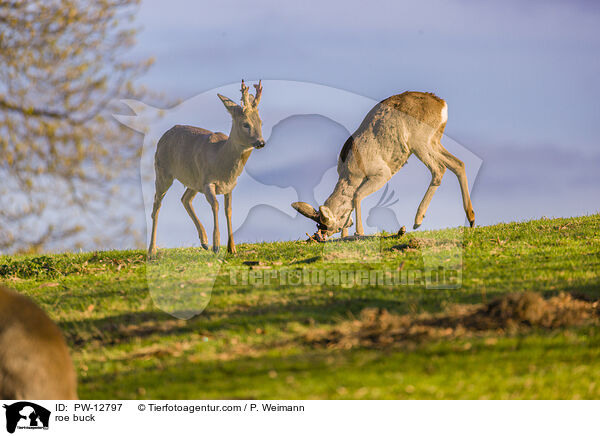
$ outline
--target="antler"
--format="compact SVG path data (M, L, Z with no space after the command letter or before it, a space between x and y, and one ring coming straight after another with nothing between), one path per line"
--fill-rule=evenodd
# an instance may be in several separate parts
M243 107L247 107L250 105L248 91L249 88L245 85L243 78L242 80L241 85L242 101L241 99L242 105Z
M259 80L259 84L258 85L256 84L253 85L256 91L253 103L254 107L256 107L259 103L261 98L262 92L263 89L261 84L261 80Z

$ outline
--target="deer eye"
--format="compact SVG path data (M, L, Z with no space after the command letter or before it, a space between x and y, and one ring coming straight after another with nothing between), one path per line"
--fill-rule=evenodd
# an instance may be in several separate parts
M246 129L250 129L250 124L246 122L241 125Z

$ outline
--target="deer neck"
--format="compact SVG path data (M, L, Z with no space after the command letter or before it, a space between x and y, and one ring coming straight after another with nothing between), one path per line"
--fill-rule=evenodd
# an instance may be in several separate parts
M358 178L346 176L340 176L334 190L325 202L324 205L330 209L340 224L345 224L353 208L353 199L356 192L362 181Z
M250 155L253 149L252 147L245 146L237 140L235 133L232 127L229 137L221 149L219 159L220 165L228 169L232 178L236 178L241 174Z

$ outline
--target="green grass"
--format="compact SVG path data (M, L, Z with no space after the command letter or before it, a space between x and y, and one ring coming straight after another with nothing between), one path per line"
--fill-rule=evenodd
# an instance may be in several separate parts
M147 264L143 251L124 251L36 256L0 256L0 282L34 298L60 325L70 346L79 377L79 395L83 398L106 399L129 398L438 398L600 398L600 327L594 325L558 330L540 330L424 343L409 347L338 350L318 347L304 340L304 334L314 328L327 329L357 315L365 307L380 307L399 314L442 311L450 304L483 303L508 292L536 291L548 296L564 291L600 298L600 215L515 223L470 229L450 229L433 232L412 232L400 238L389 237L321 244L294 242L239 244L237 256L215 255L197 248L162 250L159 259ZM406 274L436 265L455 267L462 262L462 284L456 289L427 289L422 277L415 276L415 284L355 283L351 286L297 281L304 274L331 274L331 280L350 270L387 276ZM189 320L174 318L156 305L187 318L195 311L202 312ZM252 273L256 280L242 280Z

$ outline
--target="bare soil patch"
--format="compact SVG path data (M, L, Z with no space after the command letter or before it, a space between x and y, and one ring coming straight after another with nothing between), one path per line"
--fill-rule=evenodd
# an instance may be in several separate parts
M369 308L362 310L357 319L342 322L332 329L314 330L304 335L304 340L311 344L334 348L372 347L376 348L415 343L429 340L458 338L490 334L511 334L536 328L545 329L555 329L597 323L600 318L600 302L579 298L567 293L545 299L540 294L529 292L504 296L487 304L473 305L456 305L443 312L432 314L410 315L397 315L381 309Z

